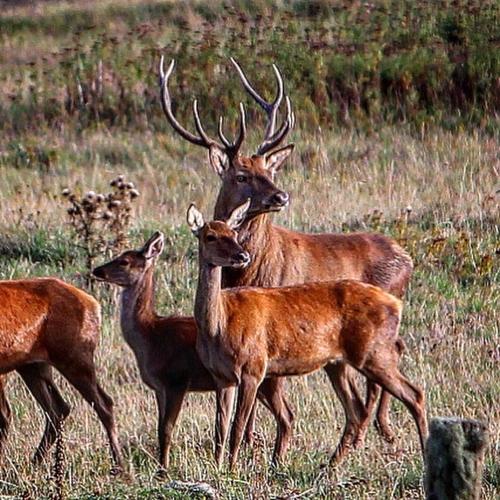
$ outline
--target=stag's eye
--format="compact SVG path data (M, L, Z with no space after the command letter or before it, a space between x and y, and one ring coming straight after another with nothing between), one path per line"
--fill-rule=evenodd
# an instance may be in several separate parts
M208 242L212 242L216 240L216 236L211 234L207 235L206 239Z
M120 267L124 267L128 265L128 261L124 259L119 261L118 260L118 264Z
M246 182L247 178L246 176L240 174L236 176L236 178L237 182L241 183Z

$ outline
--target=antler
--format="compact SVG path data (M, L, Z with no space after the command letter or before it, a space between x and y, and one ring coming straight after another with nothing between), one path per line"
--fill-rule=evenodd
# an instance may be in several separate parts
M268 121L265 132L265 136L263 141L258 148L257 153L260 155L264 154L279 145L293 127L295 122L295 117L291 108L291 102L288 96L284 96L287 108L287 117L280 127L277 132L275 132L277 113L283 97L284 91L283 79L279 70L275 64L272 65L277 81L277 95L272 103L267 102L252 86L241 68L234 58L230 59L236 69L245 88L252 97L264 110L268 117Z
M172 103L168 88L168 82L175 65L175 60L172 60L166 72L164 69L164 57L162 54L159 66L161 102L163 110L168 121L172 126L176 132L189 142L207 148L215 146L223 151L232 158L236 156L242 144L246 134L246 119L244 106L240 102L240 129L238 137L234 143L230 143L227 139L222 130L223 118L219 117L219 125L218 132L222 144L215 140L208 137L202 125L198 110L197 100L193 100L193 111L195 126L199 136L195 135L188 131L178 122L173 113L172 108Z

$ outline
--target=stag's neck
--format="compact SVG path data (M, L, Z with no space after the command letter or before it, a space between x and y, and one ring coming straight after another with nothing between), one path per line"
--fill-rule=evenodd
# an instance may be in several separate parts
M252 256L261 254L265 247L263 245L268 243L270 238L272 225L271 223L269 214L261 214L250 219L243 223L238 232L238 240Z
M199 267L198 284L195 301L195 318L200 335L206 337L215 337L220 332L225 320L223 312L221 292L221 268L206 263L200 262Z
M134 349L135 344L149 334L151 330L156 317L154 306L155 291L154 286L154 270L152 265L137 283L124 289L121 296L121 312L120 317L122 333L128 344Z
M262 214L244 222L239 231L238 241L251 256L251 262L245 269L235 269L227 268L223 269L223 287L248 286L274 286L278 284L279 278L274 270L276 265L282 258L282 250L279 245L273 244L274 233L269 214Z

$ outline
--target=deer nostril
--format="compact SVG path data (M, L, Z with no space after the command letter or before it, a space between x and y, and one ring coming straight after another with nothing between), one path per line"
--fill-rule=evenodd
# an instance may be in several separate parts
M274 195L273 200L273 202L278 205L284 205L289 201L289 197L288 193L284 192L278 192Z
M246 262L250 260L250 257L248 253L246 252L240 252L236 257L237 261L242 262Z
M102 268L100 267L96 268L92 271L92 273L93 275L99 278L103 278L104 277L104 273Z

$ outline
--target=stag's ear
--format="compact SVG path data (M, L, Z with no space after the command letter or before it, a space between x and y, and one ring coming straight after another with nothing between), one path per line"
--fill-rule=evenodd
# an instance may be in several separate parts
M246 202L233 210L231 214L226 223L230 228L234 230L238 228L242 224L245 219L248 209L251 203L251 199L249 197Z
M158 257L162 252L164 248L164 236L162 232L156 231L152 236L145 244L142 249L142 253L147 260Z
M221 148L216 145L211 145L209 148L209 160L212 167L219 176L221 176L225 170L229 167L229 158L225 152Z
M196 208L194 204L191 204L187 212L187 222L193 234L197 235L204 225L204 221L203 216L200 211Z
M294 144L290 144L286 146L272 152L265 157L265 168L273 173L273 174L280 170L281 167L285 160L289 157L292 152L294 148Z

